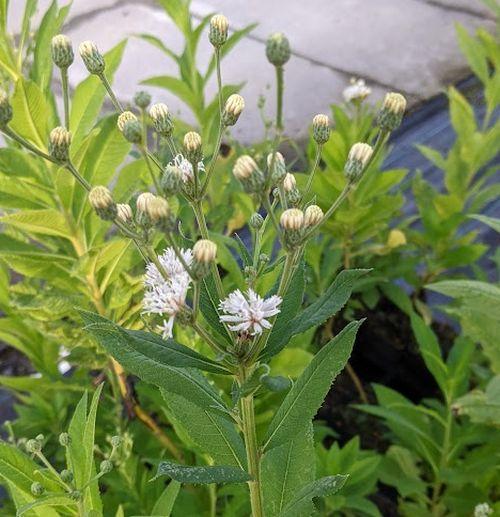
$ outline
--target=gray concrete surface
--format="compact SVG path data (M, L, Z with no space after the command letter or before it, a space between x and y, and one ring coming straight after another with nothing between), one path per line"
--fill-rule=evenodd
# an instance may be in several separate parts
M273 69L266 60L264 52L266 38L273 31L283 31L289 36L294 55L286 67L285 118L288 134L296 138L305 135L310 118L319 111L327 111L330 103L342 101L342 92L352 76L364 78L373 91L371 99L376 102L388 89L402 91L413 105L437 94L447 85L464 77L468 72L456 40L455 23L461 23L473 32L480 25L493 30L494 22L492 15L480 0L316 0L309 2L294 0L193 0L191 8L195 21L212 12L222 12L229 18L232 28L237 29L256 21L258 25L223 62L223 80L232 83L246 82L242 92L247 102L248 109L235 129L238 136L246 141L257 140L263 131L256 105L260 93L269 98L268 109L272 115L273 91L268 88L273 82ZM75 0L64 30L73 40L75 47L81 40L94 39L103 52L125 37L130 37L122 64L115 80L115 88L120 98L126 102L138 88L141 80L154 75L176 75L176 68L172 61L157 49L131 35L138 33L150 33L162 39L168 47L178 52L182 47L183 38L173 23L154 0ZM187 121L193 120L185 106L171 94L156 88L148 88L156 99L166 102ZM15 32L18 27L24 0L16 0L11 6L10 28ZM78 58L70 70L70 81L73 87L86 76L86 71ZM199 52L199 63L203 69L212 53L206 37L202 37ZM49 4L49 0L40 0L40 9ZM208 89L212 95L216 90L212 83Z

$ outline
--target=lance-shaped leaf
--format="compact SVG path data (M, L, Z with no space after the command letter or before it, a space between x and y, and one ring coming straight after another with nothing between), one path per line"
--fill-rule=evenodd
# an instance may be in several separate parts
M371 271L367 269L355 269L351 270L345 270L339 273L331 285L320 298L291 320L286 321L286 314L280 318L287 324L274 327L267 344L262 353L262 359L267 360L282 350L293 336L304 332L313 327L322 323L332 316L343 307L349 298L359 278ZM289 291L289 297L294 296L293 291L293 283Z
M297 494L293 500L279 515L279 517L301 517L310 515L311 505L313 499L319 497L323 497L335 494L345 483L348 476L346 475L336 475L321 478L307 485L301 490Z
M231 338L222 322L221 322L217 307L217 293L214 281L211 277L206 277L200 284L200 310L206 321L219 338L229 344L231 344Z
M161 476L165 475L181 483L198 484L227 483L243 483L251 480L250 475L242 469L232 466L189 466L181 465L168 461L164 461L159 464L155 479Z
M85 328L90 332L106 347L103 342L110 336L125 341L126 345L153 361L162 364L182 368L189 368L189 367L220 374L229 374L230 372L214 361L185 346L178 343L172 339L164 340L158 335L143 331L125 330L111 321L97 314L85 313L81 312L87 322L90 318L93 322Z
M315 415L335 378L345 366L351 354L356 334L362 321L354 321L347 326L317 353L298 379L286 396L270 424L264 444L264 449L269 450L288 441L296 434L303 431Z

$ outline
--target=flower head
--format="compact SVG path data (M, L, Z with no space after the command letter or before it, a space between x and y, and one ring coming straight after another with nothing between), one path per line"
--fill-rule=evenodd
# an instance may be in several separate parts
M345 101L348 102L360 101L364 100L367 96L371 94L371 88L367 87L365 82L363 79L359 79L351 78L350 85L343 90L343 96Z
M193 169L192 164L180 153L175 156L173 162L169 163L169 165L177 167L181 170L182 174L182 179L183 183L187 183L189 181L193 181L194 178L193 173ZM198 164L198 172L205 172L205 166L202 160Z
M224 300L220 302L220 308L225 314L219 317L221 321L227 323L230 330L237 332L247 331L252 335L261 334L264 329L268 329L273 326L267 319L280 313L279 305L283 302L281 297L274 295L266 299L261 297L250 288L245 295L239 290L234 291Z
M167 317L160 328L164 338L172 337L172 332L174 321L176 316L185 306L187 293L190 286L191 279L181 262L177 257L173 248L169 247L158 258L163 270L165 277L159 270L155 264L151 263L146 266L145 287L145 292L143 302L144 313L163 315ZM190 266L193 260L193 255L191 249L180 250L181 255L188 266Z

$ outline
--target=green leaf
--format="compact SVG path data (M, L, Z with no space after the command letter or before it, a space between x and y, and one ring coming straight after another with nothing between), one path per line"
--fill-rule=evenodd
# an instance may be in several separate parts
M151 515L153 517L170 517L172 510L180 490L181 485L178 481L172 480L157 500L152 510Z
M293 500L297 492L305 485L314 481L315 475L315 456L312 423L306 429L306 433L300 433L291 440L269 451L263 456L261 466L261 477L265 515L279 515L287 504Z
M185 346L178 343L172 339L164 340L158 335L143 331L127 330L123 329L109 320L95 313L85 314L81 311L87 321L92 319L93 323L84 328L91 333L103 344L107 339L122 341L124 347L133 348L138 356L143 356L145 360L149 359L159 364L181 368L191 367L220 374L229 374L230 372L214 361Z
M487 225L493 229L497 232L500 233L500 218L494 218L479 214L475 214L468 216L471 218L479 221Z
M468 139L476 132L477 128L476 122L473 110L471 106L463 95L459 91L452 87L450 87L448 92L450 107L450 116L452 125L458 137L464 140Z
M231 338L222 322L220 320L216 302L216 292L215 283L212 277L211 276L204 278L200 285L200 310L207 323L208 323L213 331L223 340L228 344L232 343Z
M41 209L37 210L29 210L21 211L6 215L1 218L2 222L10 226L29 233L57 236L69 238L70 234L66 221L62 213L54 209Z
M479 41L469 35L466 28L459 24L458 23L456 26L458 41L463 54L466 56L469 65L476 76L485 84L487 83L489 78L488 65L485 50Z
M457 399L453 404L453 410L459 415L467 415L473 423L490 425L500 427L500 375L496 375L488 383L485 390L476 389L465 395Z
M181 483L196 484L229 483L242 483L251 480L249 474L243 470L232 466L189 466L181 465L168 461L164 461L159 464L157 473L154 479L164 475Z
M322 323L332 316L343 307L349 298L359 278L368 273L371 270L364 269L342 270L322 296L294 318L285 326L280 326L280 333L276 333L274 328L270 336L268 344L264 349L262 353L262 359L266 360L279 352L290 340L292 336L302 333L309 329Z
M50 494L39 498L32 502L25 505L18 510L15 517L20 517L30 511L36 508L56 507L65 506L75 506L77 503L68 496L60 494Z
M172 93L186 104L191 109L196 113L196 107L194 104L194 94L188 84L177 77L164 75L166 76L157 76L142 81L141 84L158 87L162 88Z
M269 450L291 439L295 434L302 432L315 415L335 378L345 366L351 353L357 331L362 321L352 322L319 351L287 394L269 426L264 444L264 449Z
M310 516L310 508L311 502L314 498L332 495L342 488L346 481L348 476L340 475L334 475L321 478L307 485L299 491L295 498L290 504L286 506L280 517L306 517Z

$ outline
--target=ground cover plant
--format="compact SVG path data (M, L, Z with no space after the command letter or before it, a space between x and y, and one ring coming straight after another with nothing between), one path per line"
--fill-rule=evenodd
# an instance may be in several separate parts
M450 89L450 110L458 139L446 159L427 148L421 150L445 171L447 192L439 194L418 175L411 183L419 205L419 216L405 219L402 211L407 170L381 170L390 135L400 125L407 101L399 93L389 93L378 109L367 104L368 87L358 80L345 91L346 105L333 107L334 128L327 115L311 116L310 167L293 175L280 151L288 141L283 123L282 89L291 52L286 36L274 33L267 42L266 57L276 73L274 119L266 121L266 140L247 150L232 139L231 130L246 107L237 85L224 85L221 60L252 27L231 34L224 15L207 16L198 26L190 19L188 2L161 2L186 39L183 53L175 56L161 40L140 34L177 63L180 77L159 76L143 82L172 90L194 111L199 127L191 128L141 90L127 106L113 93L112 80L126 42L102 55L95 42L82 42L77 49L90 75L70 94L67 77L75 58L72 42L60 32L68 9L52 4L33 37L30 24L36 4L28 2L20 40L11 40L5 27L7 3L1 4L3 85L0 112L4 146L0 151L2 224L0 337L27 358L22 375L0 377L0 383L17 394L16 419L5 424L5 441L0 442L0 477L10 496L3 505L7 514L31 515L357 515L489 515L498 495L498 358L493 307L499 303L498 286L487 283L478 262L487 248L461 229L473 218L498 228L498 221L479 214L495 194L493 159L498 152L496 102L498 44L486 31L473 37L459 29L460 44L485 88L487 120L478 122L465 97ZM398 311L396 339L409 335L429 387L424 398L409 398L387 385L369 385L350 358L357 335L366 340L364 318L388 303ZM426 295L431 289L457 300L439 308L460 322L463 333L439 331ZM206 71L195 65L199 38L208 37L214 53ZM355 407L334 406L339 377L353 389ZM338 413L356 414L351 435L335 425ZM206 102L204 87L214 73L219 87L217 97ZM60 108L52 91L52 73L63 87ZM101 115L106 95L114 113ZM453 268L473 264L474 277L467 271Z

